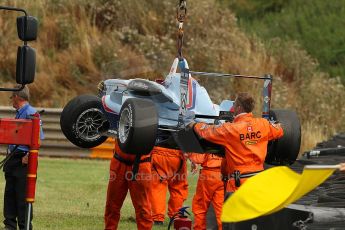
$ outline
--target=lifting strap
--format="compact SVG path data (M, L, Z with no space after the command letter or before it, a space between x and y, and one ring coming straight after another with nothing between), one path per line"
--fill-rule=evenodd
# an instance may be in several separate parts
M116 159L122 163L126 164L128 166L133 166L132 171L132 179L130 180L134 181L136 180L136 176L138 172L139 168L139 164L142 163L147 162L151 162L151 156L150 156L146 158L141 160L141 155L139 154L136 155L135 158L134 162L123 158L118 154L116 152L114 155L115 160Z

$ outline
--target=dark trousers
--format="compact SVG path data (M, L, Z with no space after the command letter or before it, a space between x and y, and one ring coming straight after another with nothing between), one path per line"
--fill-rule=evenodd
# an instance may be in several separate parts
M20 230L25 228L25 217L27 204L26 203L26 184L27 170L27 166L20 165L14 168L9 171L5 171L5 178L6 182L4 196L4 217L5 219L3 223L7 228L12 229L17 229L17 223ZM31 214L30 223L30 229L32 229L31 221L33 216Z
M219 229L218 227L215 211L213 206L212 203L211 203L208 209L206 216L206 225L207 223L206 229L209 230L215 230Z
M224 223L223 221L222 225L222 229L225 230L234 230L236 229L234 224L232 223ZM224 204L228 198L229 200L229 197L234 193L232 192L225 192L224 199Z

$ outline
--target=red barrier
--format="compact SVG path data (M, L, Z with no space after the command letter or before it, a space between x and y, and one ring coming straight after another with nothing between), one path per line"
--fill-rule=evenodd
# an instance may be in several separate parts
M0 143L3 144L13 144L26 145L30 146L32 142L32 134L33 126L32 128L33 123L32 120L24 119L20 119L2 118L4 119L0 119Z
M40 122L39 115L40 114L36 113L31 120L27 119L16 119L6 118L0 119L0 144L6 144L25 145L29 146L28 166L27 179L27 190L26 201L29 203L33 203L35 198L35 191L37 174L38 158L38 150L40 146Z
M38 157L38 151L36 150L30 150L28 159L28 163L27 182L26 201L32 203L34 202L35 198L35 192L37 175Z
M28 159L27 183L26 200L29 203L33 203L35 199L36 179L37 179L38 157L38 150L40 146L40 123L39 114L35 113L34 118L32 120L32 129L31 134L32 132L30 148Z

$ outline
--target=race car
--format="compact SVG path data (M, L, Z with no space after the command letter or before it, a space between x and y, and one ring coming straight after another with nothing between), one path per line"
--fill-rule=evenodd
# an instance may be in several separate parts
M64 107L60 119L61 129L69 141L82 148L91 148L100 145L110 136L116 136L121 150L130 154L148 154L154 146L160 146L170 148L180 149L185 152L206 152L224 155L223 147L198 138L187 126L192 120L201 121L211 124L219 124L223 122L232 122L233 116L231 109L234 101L224 100L219 105L212 102L205 88L200 85L191 75L205 75L221 77L234 77L255 78L264 80L263 94L264 98L263 116L273 122L279 122L283 124L284 132L284 138L269 143L266 163L277 165L293 164L299 153L301 138L301 129L298 117L294 111L286 110L270 110L272 76L259 77L225 74L207 73L190 71L187 60L175 58L169 73L163 81L152 81L138 78L126 80L122 79L110 79L103 81L99 84L99 95L81 95L74 98Z

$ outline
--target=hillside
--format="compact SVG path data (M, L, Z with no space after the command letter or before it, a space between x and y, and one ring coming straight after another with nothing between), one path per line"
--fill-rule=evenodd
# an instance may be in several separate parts
M305 1L293 0L268 0L264 1L258 0L243 0L239 1L225 0L219 0L224 4L228 6L235 11L237 17L242 27L249 31L267 40L278 37L286 41L294 40L300 43L302 46L311 56L316 58L320 64L319 66L321 70L328 73L333 77L340 77L345 85L345 45L344 41L345 35L345 31L344 27L345 19L343 16L345 12L345 2L341 0L326 1L322 0Z
M31 15L37 16L40 22L38 42L32 43L38 53L36 82L31 85L33 104L37 106L60 107L77 94L96 92L98 82L111 74L121 75L127 78L141 76L152 78L165 76L176 54L176 31L175 8L177 1L165 1L153 0L137 1L133 0L125 1L87 1L77 0L73 1L61 0L13 1L7 0L0 4L27 8ZM185 40L184 53L192 70L258 75L269 73L274 75L272 107L277 108L291 108L297 110L303 124L303 150L310 148L333 133L345 128L345 108L342 101L345 97L345 89L338 79L328 77L328 73L320 72L318 63L296 42L287 42L279 39L269 40L269 50L264 42L257 37L248 35L239 28L237 20L230 8L224 7L217 0L188 0L188 19L185 25ZM17 39L14 24L16 14L0 12L0 73L2 85L11 85L10 81L14 76L16 47L19 43ZM231 97L238 91L250 91L260 99L262 83L249 80L211 79L200 79L201 84L206 86L214 102L219 102L223 99ZM8 97L3 93L1 104L8 104ZM259 104L257 111L261 110Z

